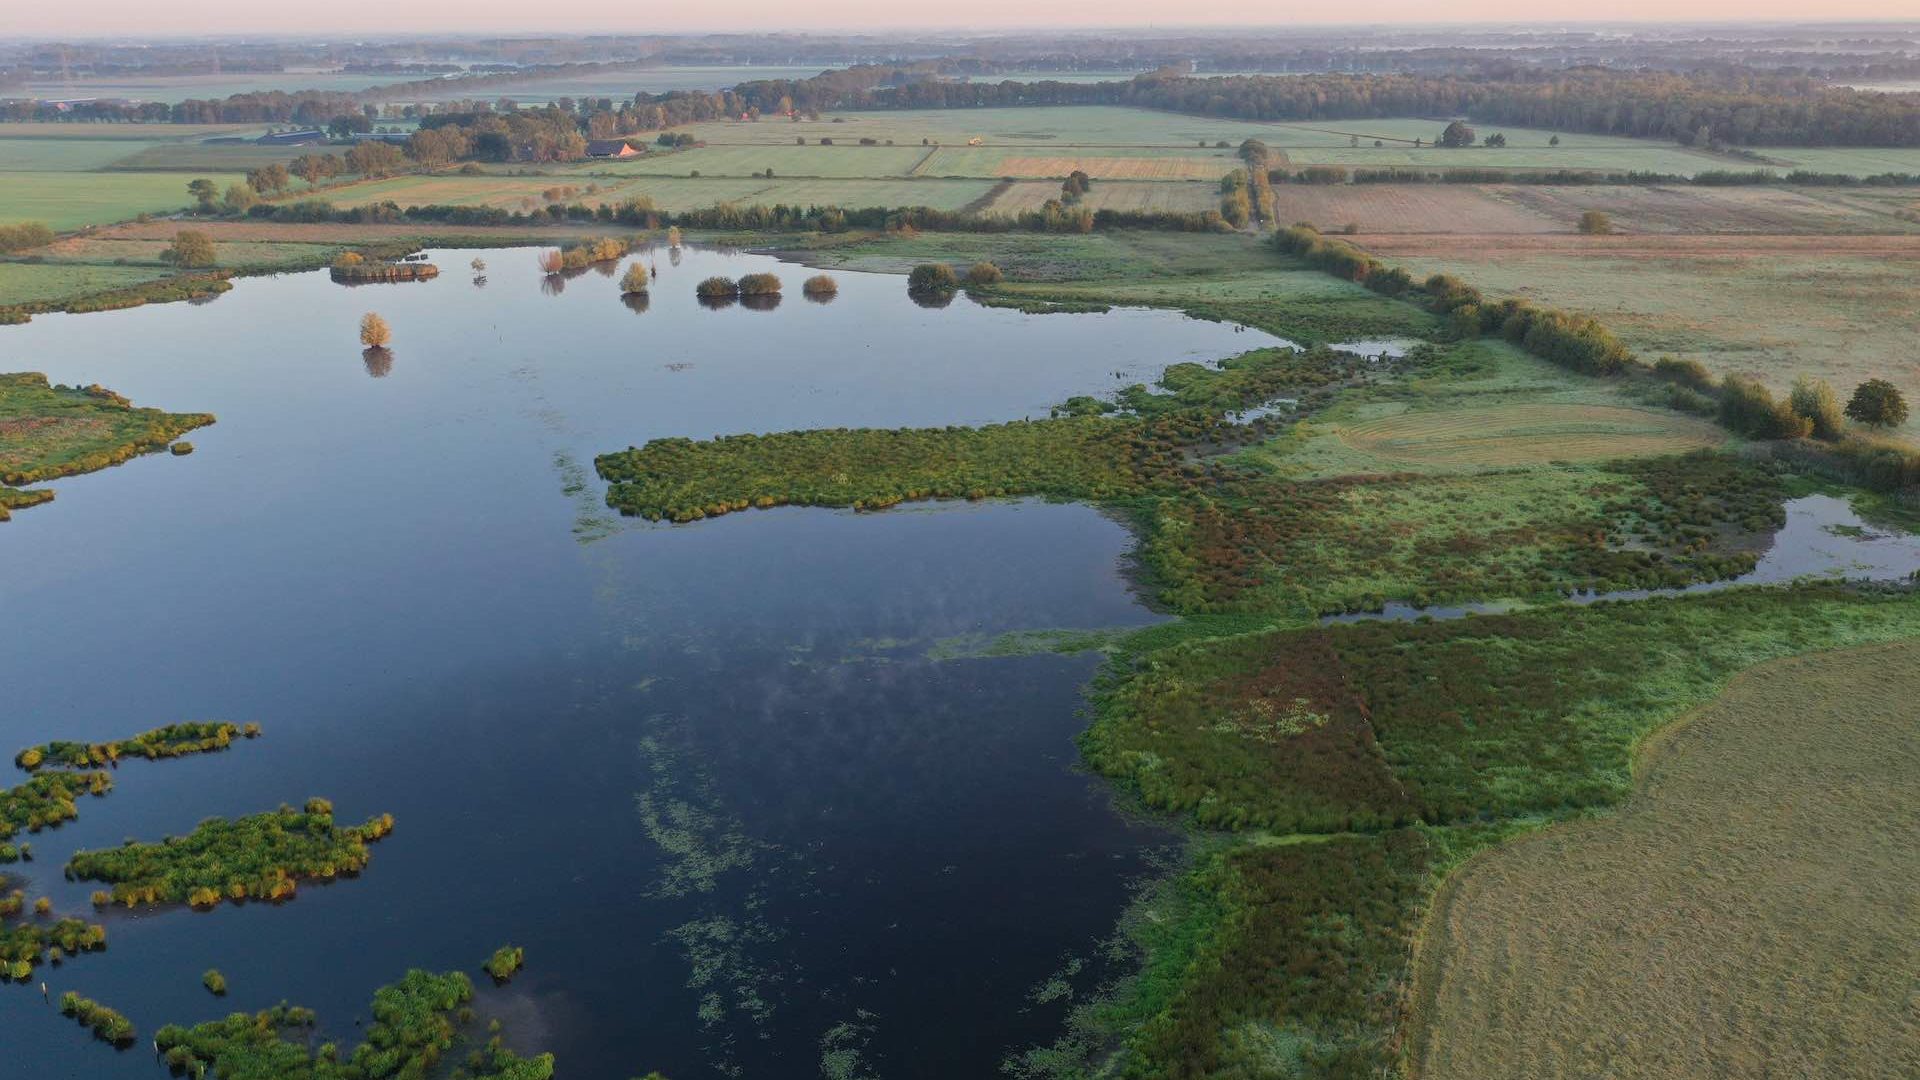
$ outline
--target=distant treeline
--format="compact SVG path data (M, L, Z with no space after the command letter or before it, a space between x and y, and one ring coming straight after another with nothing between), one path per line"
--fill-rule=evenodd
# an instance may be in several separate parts
M732 92L744 106L768 111L783 100L800 109L932 109L1038 105L1125 105L1253 120L1322 120L1465 115L1481 121L1546 129L1614 135L1671 138L1683 144L1920 146L1920 95L1875 93L1835 87L1811 78L1753 74L1684 75L1664 72L1568 71L1519 71L1506 78L1388 74L1322 74L1201 78L1161 71L1122 82L961 82L914 79L912 70L867 65L805 79L742 83Z
M900 65L860 65L798 80L757 80L716 92L680 91L566 102L566 113L588 137L600 138L706 120L852 109L942 109L1045 105L1121 105L1252 120L1324 121L1415 116L1469 116L1479 121L1564 131L1673 139L1685 145L1791 145L1920 146L1920 94L1888 94L1837 87L1808 76L1757 73L1743 69L1693 73L1529 68L1471 74L1345 73L1196 77L1171 68L1115 82L956 81L942 74L949 61ZM325 124L336 116L379 112L368 92L242 93L218 100L134 104L88 103L61 111L43 103L13 102L0 110L8 120L117 120L187 123L234 122ZM512 111L505 101L406 106L399 111L408 117L458 111ZM386 101L406 96L410 83L375 91ZM478 88L495 77L483 76L461 82Z

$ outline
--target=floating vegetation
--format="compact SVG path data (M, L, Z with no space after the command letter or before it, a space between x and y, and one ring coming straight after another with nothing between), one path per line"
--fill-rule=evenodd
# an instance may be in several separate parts
M69 990L62 995L60 1006L62 1014L71 1017L91 1030L96 1038L121 1047L131 1045L137 1033L133 1025L123 1014Z
M696 770L690 770L658 735L648 735L639 743L652 779L649 788L634 795L645 832L666 859L665 867L650 896L673 898L713 892L723 874L750 869L763 846L747 836L739 823L716 811L709 781Z
M187 431L215 422L210 414L176 414L132 406L128 399L96 385L83 388L50 385L43 373L0 373L0 520L7 520L10 511L51 500L51 491L21 491L13 487L89 472L116 465L141 454L162 451Z
M608 513L604 502L590 489L587 470L569 452L562 450L554 452L553 463L561 478L563 494L574 503L575 511L572 533L579 543L588 544L601 539L619 530L618 520Z
M229 990L225 976L217 969L209 969L202 975L202 984L210 993L216 996L225 996Z
M506 983L524 964L524 948L512 946L502 946L494 951L484 965L484 970L498 983Z
M775 849L746 836L738 821L718 807L704 772L671 747L667 718L654 716L649 722L654 729L639 744L652 778L650 789L635 796L645 829L667 859L658 883L648 894L659 899L715 895L722 875L746 875L755 868L759 855ZM743 884L744 899L724 904L704 904L699 914L664 935L679 948L688 968L687 987L699 994L695 1015L705 1029L722 1029L733 1019L759 1028L770 1022L776 1007L769 997L774 986L783 981L779 971L755 956L757 951L780 940L783 934L764 919L765 884L754 881ZM714 1069L726 1074L739 1074L729 1049L738 1035L730 1032L715 1051Z
M637 261L628 266L621 279L620 286L623 296L644 295L650 291L651 281L647 268Z
M317 1019L312 1010L284 1004L252 1014L240 1013L189 1027L169 1023L155 1034L154 1047L171 1071L198 1079L208 1077L274 1080L409 1080L438 1074L435 1069L461 1046L474 989L463 972L437 974L415 969L374 995L365 1041L343 1056L335 1043L325 1043L315 1052L311 1037ZM473 1051L458 1074L474 1080L548 1080L553 1074L553 1054L546 1053L523 1059L493 1038Z
M194 450L194 446L191 442L183 440L172 444L169 448L170 452L175 456L183 456L191 454Z
M359 826L337 827L327 800L315 798L301 811L289 807L231 820L212 817L200 823L191 834L154 843L131 842L116 849L76 852L65 868L69 878L111 883L111 891L95 891L95 904L117 903L129 907L183 902L197 908L210 908L224 901L293 899L299 880L327 880L359 873L371 858L366 845L391 833L393 816L384 814Z
M103 743L56 741L23 750L16 755L15 764L30 772L45 767L80 769L114 764L124 757L138 757L153 760L228 749L235 737L254 738L260 734L259 724L205 721L175 723L151 730L127 739Z
M862 1058L876 1028L877 1015L864 1009L856 1011L856 1018L851 1021L843 1021L828 1029L819 1039L820 1057L820 1076L825 1080L875 1080L876 1074Z

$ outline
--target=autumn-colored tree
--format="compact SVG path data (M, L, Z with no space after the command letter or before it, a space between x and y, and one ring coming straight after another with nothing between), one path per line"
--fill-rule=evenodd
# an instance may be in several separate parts
M360 342L368 348L385 348L391 340L391 330L385 319L376 313L370 312L364 315L360 323Z
M1588 210L1583 213L1578 224L1579 232L1589 235L1609 235L1613 230L1610 218L1606 213L1598 210Z

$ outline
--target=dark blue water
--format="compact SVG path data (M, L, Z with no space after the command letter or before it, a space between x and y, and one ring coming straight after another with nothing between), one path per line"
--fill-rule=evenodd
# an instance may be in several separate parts
M372 991L413 966L471 971L501 943L525 946L528 968L506 991L481 990L482 1009L505 1015L515 1045L555 1050L565 1077L815 1076L826 1046L859 1049L862 1075L980 1077L1009 1049L1052 1037L1065 1006L1033 1004L1027 992L1107 933L1164 832L1119 816L1102 784L1075 771L1076 711L1094 660L1051 656L935 663L922 654L935 639L1034 627L1116 626L1150 621L1119 575L1128 536L1091 509L1031 502L911 507L876 515L797 509L744 513L688 527L650 526L609 516L590 457L655 437L832 425L973 423L1039 415L1065 396L1148 379L1169 362L1220 357L1273 339L1162 312L1028 316L960 301L938 311L909 304L899 278L843 274L834 304L803 302L797 269L757 257L658 253L660 280L644 314L621 305L614 278L593 273L544 289L531 251L438 252L439 280L347 290L315 274L245 282L213 303L61 317L0 331L0 370L44 370L55 382L106 384L144 405L218 413L189 458L155 457L55 484L59 498L1 525L0 750L53 738L104 739L187 718L261 722L266 736L218 756L121 766L113 794L83 803L80 821L33 837L30 892L84 915L89 887L58 879L73 849L186 832L203 816L244 814L324 794L346 820L392 811L399 824L360 879L304 889L292 904L106 915L111 948L35 975L120 1008L141 1028L140 1047L117 1055L22 986L0 986L0 1072L18 1077L162 1076L144 1046L155 1028L288 1000L318 1008L328 1035L351 1043ZM773 311L701 309L691 294L699 277L766 269L786 277L791 297ZM354 338L359 315L377 308L395 328L391 363L367 365ZM224 970L232 995L218 1002L198 986L206 967ZM483 288L465 267L476 253L489 264Z

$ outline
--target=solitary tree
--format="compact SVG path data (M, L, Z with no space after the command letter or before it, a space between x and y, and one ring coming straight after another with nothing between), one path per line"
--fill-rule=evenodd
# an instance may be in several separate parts
M189 195L196 201L198 209L202 212L211 212L219 193L214 181L206 178L196 178L188 183L187 188Z
M214 266L217 257L213 241L206 233L194 230L182 230L177 232L165 257L175 266L188 269Z
M650 288L650 280L646 267L637 261L630 263L621 280L620 285L623 295L648 292Z
M1449 123L1444 129L1438 141L1438 145L1445 147L1464 147L1471 146L1475 140L1475 134L1472 128L1462 121L1456 120Z
M1845 416L1873 428L1890 428L1904 424L1908 417L1908 408L1898 388L1886 380L1870 379L1857 387L1845 409Z
M1560 137L1556 134L1550 137L1548 144L1551 147L1556 147L1560 145Z
M360 342L369 349L384 349L391 341L391 332L388 324L379 314L370 312L362 317L360 324Z
M1610 218L1605 212L1594 210L1588 210L1583 213L1578 224L1579 232L1589 235L1609 235L1613 230Z

